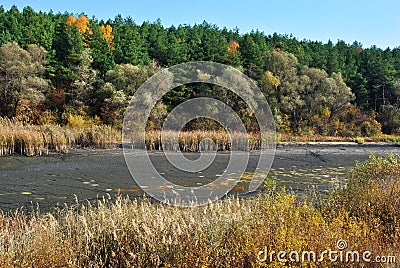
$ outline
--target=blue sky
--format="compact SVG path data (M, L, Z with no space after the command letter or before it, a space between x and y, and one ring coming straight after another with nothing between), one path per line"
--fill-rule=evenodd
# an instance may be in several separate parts
M41 0L2 0L0 4L7 10L14 4L20 9L29 5L36 10L62 12L66 11L78 14L83 12L90 16L94 16L99 19L114 18L118 13L125 17L130 16L139 24L145 21L154 21L160 18L163 25L168 26L172 25L201 23L203 20L230 29L238 27L241 33L249 32L253 29L257 29L267 34L271 34L275 32L282 34L292 34L300 40L305 39L316 40L326 42L330 39L334 42L340 39L350 43L356 40L362 43L364 48L374 45L383 48L388 47L392 48L400 46L400 1L396 0L365 1L355 0L330 0L326 1L320 0L299 1L301 0L271 1L266 0L246 1L207 0L195 1L152 1L148 0L114 1L71 0L67 1Z

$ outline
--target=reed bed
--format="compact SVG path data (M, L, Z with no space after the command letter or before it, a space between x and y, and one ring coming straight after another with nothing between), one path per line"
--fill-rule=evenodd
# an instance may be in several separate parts
M30 156L46 154L50 152L62 153L66 152L73 147L90 147L103 149L113 147L117 143L121 141L121 132L108 125L93 125L83 128L67 126L51 125L33 125L27 124L14 120L0 117L0 156L5 156L15 154ZM373 137L362 138L340 137L312 136L295 136L288 134L278 134L277 139L274 133L265 134L265 139L262 143L260 133L252 132L246 134L240 133L234 133L231 139L227 132L223 131L204 131L200 130L190 131L183 131L179 133L178 144L173 143L172 138L177 134L167 131L164 136L166 138L162 144L161 139L161 131L153 130L148 130L145 135L146 150L167 150L188 152L211 151L229 151L235 148L238 150L260 150L262 145L270 146L276 142L311 142L315 141L320 142L357 142L361 139L366 142L399 142L399 136L382 135ZM140 139L144 135L136 132L132 132L124 135L124 142L132 148L140 149Z
M94 125L88 128L80 129L69 127L64 127L57 125L35 125L25 124L18 121L5 118L0 118L0 156L4 156L14 154L18 154L28 156L47 154L51 151L54 152L67 152L71 147L78 146L86 147L105 148L113 146L120 140L120 133L110 126L100 125Z
M248 133L247 135L242 133L234 133L232 136L232 140L227 132L221 131L201 131L198 130L194 131L183 131L179 133L178 140L178 144L173 142L173 137L177 134L168 130L164 134L165 140L161 141L161 131L147 131L145 134L145 142L147 150L167 150L187 152L212 151L230 151L233 147L237 150L260 150L262 145L260 133ZM124 140L133 148L140 149L140 139L144 136L137 133L129 133L124 136ZM275 137L273 136L268 136L265 141L266 146L273 144ZM246 145L246 144L248 144L248 149Z
M30 156L46 154L50 152L62 153L67 152L70 148L75 146L101 148L102 149L115 146L115 144L121 140L121 133L109 125L94 125L84 128L76 128L68 126L50 125L32 125L5 118L0 118L0 156L15 154ZM172 137L176 134L171 132L166 132L164 143L161 142L161 131L147 131L145 137L146 149L151 150L169 150L189 152L208 151L228 151L234 148L241 150L246 150L246 142L249 150L260 150L261 146L261 137L260 133L248 133L248 136L241 133L234 133L231 141L227 132L221 131L188 131L179 133L179 143L175 145L172 141ZM138 142L141 137L137 132L130 135L130 143L132 147L137 148ZM273 137L266 141L270 145Z
M373 136L367 137L348 137L332 136L314 135L316 134L310 135L296 135L289 133L279 133L277 136L277 142L294 142L292 143L301 142L352 142L359 143L359 140L362 139L366 142L400 142L400 135L395 135L381 134Z

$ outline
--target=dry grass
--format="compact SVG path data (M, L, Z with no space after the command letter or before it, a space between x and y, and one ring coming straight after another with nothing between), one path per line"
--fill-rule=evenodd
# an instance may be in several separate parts
M146 149L151 150L168 150L188 152L208 151L212 150L223 151L228 151L232 149L232 144L229 136L226 132L220 131L184 131L179 133L179 145L173 144L172 139L175 133L167 132L165 134L166 139L162 145L161 140L161 132L156 130L152 131L147 131L145 137ZM298 136L290 134L281 134L279 133L276 138L276 143L289 142L297 143L306 142L352 142L360 144L367 142L400 142L400 136L382 134L382 135L371 137L338 137L314 135L308 136ZM234 133L233 138L236 148L245 150L246 138L247 140L249 150L260 150L261 146L261 137L260 133L252 133L247 133L248 137L241 133ZM139 142L143 135L139 133L130 133L129 141L133 147L138 146ZM268 145L273 141L272 137L267 136L264 142ZM203 143L201 141L206 139L210 140ZM125 136L125 141L128 141L127 136ZM210 141L211 139L215 145L213 145Z
M120 197L115 202L102 200L95 205L68 207L56 214L41 214L27 215L18 212L0 215L0 267L218 267L333 267L328 260L318 263L287 263L275 262L261 263L256 260L257 253L266 246L271 251L309 251L322 252L329 249L336 250L336 241L343 238L348 242L349 250L363 252L367 250L373 252L373 256L395 256L400 261L399 206L395 198L400 196L398 189L391 192L395 197L389 199L384 187L375 187L374 191L360 197L362 210L357 214L358 209L353 206L357 201L356 191L365 190L368 185L361 182L359 184L351 183L348 188L340 190L343 202L334 202L318 208L310 202L298 201L295 196L284 191L271 191L267 194L244 199L230 198L201 207L181 208L153 203L148 200L132 200ZM399 156L396 161L386 158L371 161L367 164L357 166L352 176L355 181L370 181L375 176L384 181L389 177L399 185ZM335 263L335 267L376 267L376 263L353 263ZM395 210L383 210L382 205L369 209L367 201L380 200ZM393 170L382 174L383 168ZM390 213L391 217L386 217L381 213Z
M161 131L147 131L145 136L146 148L149 150L170 150L188 152L208 151L212 150L223 151L227 151L231 150L233 146L240 150L245 150L247 142L249 150L260 150L261 146L261 137L260 133L248 133L247 135L242 133L234 133L232 138L233 142L231 140L227 132L221 131L202 131L198 130L194 131L184 131L179 133L179 144L177 145L172 142L172 138L175 134L171 132L165 132L163 136L167 138L161 143ZM137 144L142 135L135 133L130 135L129 143L133 144ZM266 143L271 142L266 139Z
M100 126L94 125L88 128L80 129L69 127L62 127L58 125L34 125L24 124L18 121L5 118L0 118L0 156L15 154L13 153L29 156L46 154L50 151L59 152L65 152L70 148L74 146L92 146L98 148L105 148L109 146L115 146L115 143L120 140L120 133L109 126Z
M371 156L369 161L364 163L358 163L351 175L345 188L341 189L336 189L331 195L326 209L336 212L341 209L349 212L351 216L361 219L378 228L381 228L388 239L399 239L400 229L400 156L390 154L382 157Z
M295 135L288 133L279 133L277 136L277 142L353 142L358 143L361 139L365 142L400 142L400 136L396 135L381 134L376 136L366 137L341 137L333 136L311 135Z
M14 153L29 156L46 154L51 151L56 152L66 152L70 148L76 146L102 148L114 147L116 143L121 141L121 135L119 131L110 126L90 124L84 127L62 126L49 124L43 125L35 125L25 124L18 121L0 117L0 156L10 155ZM240 133L234 133L232 143L228 134L223 131L188 131L179 133L179 145L177 146L170 142L173 133L166 132L166 141L161 145L161 131L147 131L145 141L147 150L178 150L186 152L208 151L212 150L225 151L231 150L234 145L236 148L245 150L245 145L248 141L249 150L260 150L262 142L260 133L248 133L247 135ZM359 138L341 137L331 137L314 135L312 136L296 136L289 134L278 134L277 142L358 142L361 140L368 142L374 141L393 142L400 142L400 136L388 135L382 135L374 137ZM142 136L137 133L133 133L129 141L133 144L140 144L136 141ZM275 139L267 136L264 144L269 144ZM209 141L200 142L207 138Z

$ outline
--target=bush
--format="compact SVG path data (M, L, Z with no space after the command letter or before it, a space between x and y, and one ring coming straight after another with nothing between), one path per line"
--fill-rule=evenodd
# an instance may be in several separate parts
M358 138L355 138L354 142L355 140L355 143L360 144L364 144L365 143L365 139L360 137L356 137Z
M391 134L396 134L400 133L400 110L396 107L389 105L382 105L380 108L380 112L378 118L379 121L382 125L382 129L384 133Z
M376 120L372 119L371 120L365 121L361 123L361 131L362 135L366 137L370 137L375 136L381 134L381 125Z
M375 120L374 115L369 115L362 113L358 107L352 106L339 114L332 123L331 135L346 137L355 137L360 136L369 137L381 134L381 125Z
M381 136L381 140L384 142L400 142L400 136L396 135L389 135L385 134Z
M43 112L42 112L37 122L39 126L40 125L53 124L53 125L57 123L57 116L51 110L47 110Z
M68 114L67 119L67 125L75 128L82 129L86 126L86 122L83 116L79 115Z
M360 219L369 224L371 228L379 228L389 237L399 239L400 217L400 155L387 155L382 157L371 156L369 161L364 163L357 163L345 187L341 189L337 189L331 194L327 207L338 213L339 211L344 210L348 212L350 216Z

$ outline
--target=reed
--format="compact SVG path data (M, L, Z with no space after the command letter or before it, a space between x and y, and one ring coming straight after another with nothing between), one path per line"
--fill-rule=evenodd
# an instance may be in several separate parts
M280 192L275 195L260 196L246 199L229 198L203 207L195 207L182 209L154 203L148 200L132 200L120 197L114 202L101 200L95 205L89 204L79 207L69 207L55 214L40 214L28 215L18 212L11 214L3 213L0 217L0 267L266 267L265 263L260 263L257 259L257 254L267 246L271 251L287 250L323 252L328 249L336 250L336 241L343 238L347 241L350 249L362 252L369 250L377 255L399 257L400 241L398 235L389 240L379 231L362 220L351 217L345 210L333 217L326 217L317 209L311 205L296 202L295 196L284 192ZM332 263L326 258L323 262L290 263L290 267L331 267ZM268 267L284 267L275 259ZM335 267L349 267L347 263L335 263ZM375 264L363 263L364 267L376 267Z
M145 133L145 142L147 150L167 150L187 152L210 151L228 151L235 147L238 150L247 150L245 145L248 143L248 150L261 150L261 137L260 133L248 133L247 136L243 133L233 133L232 138L224 131L183 131L178 133L178 140L178 144L173 143L173 137L177 134L176 132L168 131L164 132L164 139L162 144L161 140L161 131L152 130ZM139 149L140 140L143 136L136 132L132 133L129 133L129 139L127 139L127 135L125 135L125 143L127 140L131 147ZM272 137L268 137L265 141L268 145L273 142Z
M67 152L70 148L78 146L84 147L105 148L111 147L121 140L119 132L110 126L102 125L94 125L83 129L70 127L64 127L57 125L35 125L25 124L18 121L6 118L0 118L0 156L4 156L14 154L18 154L28 156L47 154L50 152Z
M313 251L319 254L327 250L337 250L336 241L346 239L348 246L345 251L371 251L373 256L395 256L397 263L387 263L379 267L398 267L400 244L399 226L400 222L399 192L400 157L391 155L381 158L371 157L370 161L356 166L346 187L334 191L321 207L284 190L277 190L272 185L266 194L245 198L230 197L199 207L180 208L153 202L145 198L133 200L119 195L113 202L107 197L99 200L95 203L78 203L53 213L42 214L34 211L29 215L20 211L10 212L0 212L0 267L7 267L334 267L378 267L375 262L330 262L327 256L321 261L289 262L283 263L274 258L273 262L262 263L257 260L258 252L268 247L269 252L290 251Z
M77 128L69 126L49 125L31 125L22 123L18 121L6 118L0 118L0 156L13 154L17 154L29 156L47 154L50 152L55 152L62 153L67 152L70 148L78 146L82 147L107 148L112 147L121 140L120 132L110 126L104 125L94 125L83 128ZM245 145L247 141L250 150L260 150L261 144L261 135L258 133L248 133L248 136L242 133L234 133L231 141L227 132L221 131L188 131L179 133L179 141L177 145L172 142L172 137L177 133L166 132L164 143L161 142L161 131L146 131L145 141L147 150L180 150L186 152L211 151L217 150L222 151L230 150L234 147L240 150L245 150ZM133 133L130 138L130 142L132 147L138 146L141 136L137 133Z

